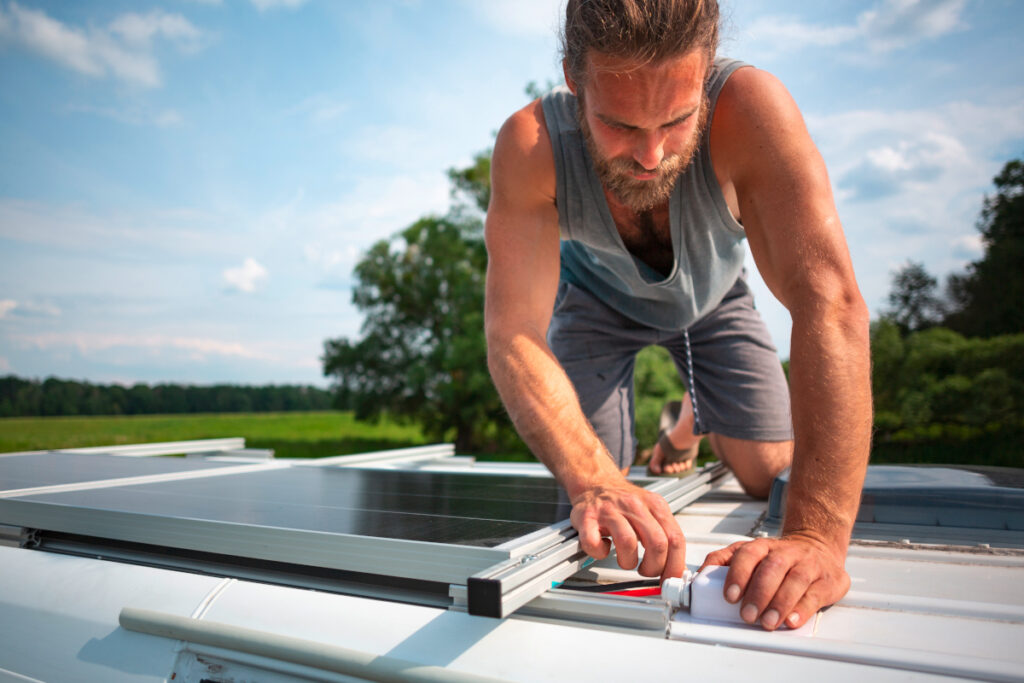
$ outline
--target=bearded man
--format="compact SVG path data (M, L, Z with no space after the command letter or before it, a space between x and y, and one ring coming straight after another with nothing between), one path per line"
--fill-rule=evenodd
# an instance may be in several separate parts
M801 626L820 608L839 600L849 588L845 557L868 457L871 423L867 310L857 286L824 166L792 98L773 76L737 61L716 57L719 11L714 0L568 0L563 37L563 64L567 88L559 88L511 115L498 134L492 161L492 198L487 217L486 328L490 373L521 436L567 491L582 547L592 557L603 558L613 540L621 567L633 568L643 544L642 576L680 576L685 567L685 540L665 501L624 478L634 457L632 378L635 353L654 343L668 348L690 391L676 430L654 450L653 469L662 469L670 451L686 451L703 435L750 495L765 496L776 473L793 463L782 537L738 543L709 555L706 564L729 565L725 599L741 603L741 617L769 629ZM743 277L745 238L764 281L793 316L789 388Z

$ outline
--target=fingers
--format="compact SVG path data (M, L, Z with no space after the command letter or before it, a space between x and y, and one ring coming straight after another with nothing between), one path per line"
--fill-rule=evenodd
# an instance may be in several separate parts
M797 628L806 623L818 610L839 600L849 588L850 580L842 565L842 559L819 547L788 539L760 539L750 542L743 542L709 555L704 565L715 564L726 559L730 567L725 586L725 599L732 603L741 602L740 614L744 621L751 624L759 623L765 629L772 630L782 627Z
M745 544L745 541L733 543L733 544L725 548L709 553L698 570L702 570L707 566L729 566L732 558L738 548Z
M744 597L744 604L740 614L746 618L759 619L762 626L768 630L773 630L783 625L794 612L797 605L807 594L809 588L817 579L816 573L812 574L809 565L805 563L789 566L787 562L777 560L773 562L770 557L761 563ZM820 604L814 607L812 611L804 613L811 614L817 611Z
M630 485L628 488L620 489L613 495L589 496L577 502L570 516L573 525L578 531L581 548L594 559L603 559L608 556L610 543L614 543L618 565L624 569L637 569L642 576L679 577L685 569L685 539L666 502L659 496ZM640 542L645 547L644 557L638 568Z
M768 553L770 547L768 543L760 540L753 542L734 544L734 551L729 563L730 570L727 575L725 585L725 597L728 602L735 603L739 601L740 597L745 595L750 580L756 567ZM741 607L741 615L746 621L746 616ZM753 623L752 619L747 623ZM760 609L755 616L759 615Z
M569 519L577 530L581 547L586 554L598 560L604 559L610 552L610 541L602 537L601 531L595 515L592 510L584 510L578 506L573 509Z
M640 574L648 576L656 575L660 572L662 582L668 578L681 576L685 570L685 555L686 547L685 538L676 520L664 500L652 494L654 498L651 502L650 512L658 524L665 543L664 551L659 554L659 561L652 567L648 568L651 572L645 575L643 565ZM647 554L651 550L645 539L644 544Z
M783 608L778 612L784 616L779 626L785 626L792 629L798 628L805 624L817 611L828 604L825 598L826 587L824 581L820 580L811 584L799 600L790 608Z

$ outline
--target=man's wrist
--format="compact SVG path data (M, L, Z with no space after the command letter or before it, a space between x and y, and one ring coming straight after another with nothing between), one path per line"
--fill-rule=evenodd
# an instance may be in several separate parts
M556 474L556 478L566 490L570 500L574 501L587 492L604 487L621 484L625 481L623 475L607 452L602 449L593 453L591 457L575 463L571 466L566 467Z

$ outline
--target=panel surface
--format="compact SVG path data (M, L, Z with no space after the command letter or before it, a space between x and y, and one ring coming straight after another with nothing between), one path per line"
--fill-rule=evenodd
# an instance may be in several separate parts
M222 523L484 547L493 547L567 518L571 509L553 479L430 472L407 472L346 468L301 468L297 467L216 477L24 496L6 503L14 506L19 501L59 506L70 516L88 515L91 509L139 515L138 527L144 529L147 517L202 520Z
M6 491L44 486L61 485L121 478L223 468L238 465L230 462L213 462L195 458L171 457L128 457L98 454L43 453L28 455L13 455L0 457L0 491Z

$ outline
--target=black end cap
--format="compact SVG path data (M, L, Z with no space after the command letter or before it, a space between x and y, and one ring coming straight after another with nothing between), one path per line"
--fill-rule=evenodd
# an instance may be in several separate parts
M501 583L496 580L470 577L467 582L467 596L468 610L471 615L502 618Z

